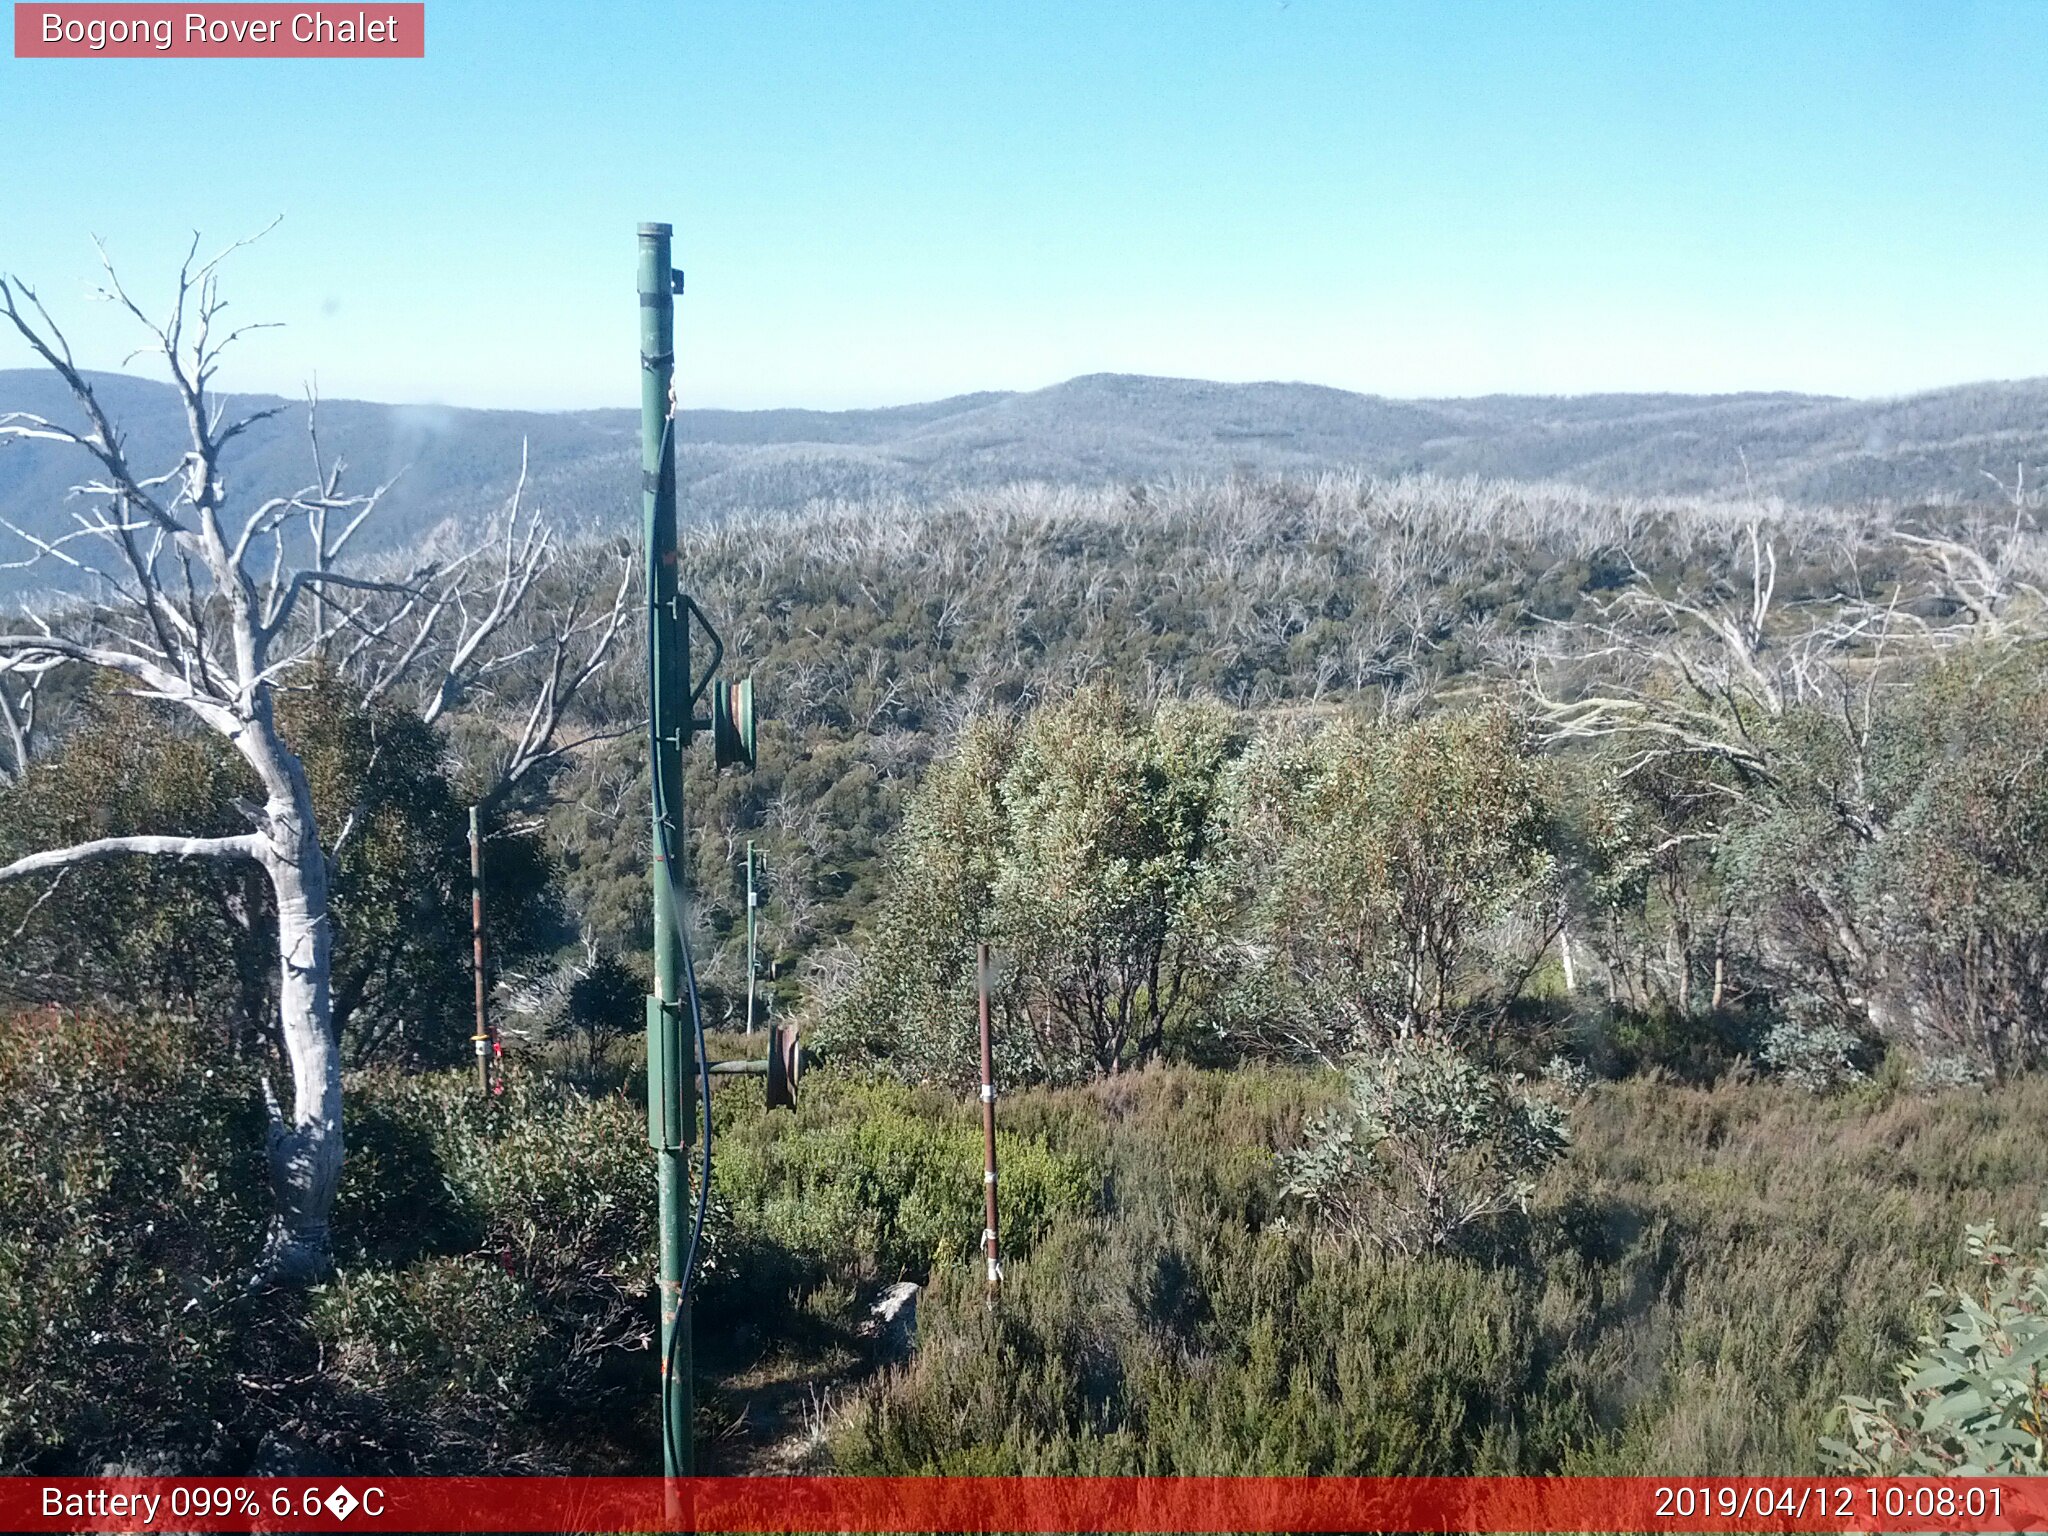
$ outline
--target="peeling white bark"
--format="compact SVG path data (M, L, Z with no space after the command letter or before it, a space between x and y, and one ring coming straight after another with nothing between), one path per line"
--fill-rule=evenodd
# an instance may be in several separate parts
M329 1219L343 1159L342 1108L339 1052L332 1032L330 981L331 930L325 857L318 842L302 771L286 752L294 796L288 801L273 799L265 809L271 831L261 859L277 900L280 962L279 1021L281 1038L292 1073L292 1100L288 1117L273 1104L267 1148L276 1206L257 1279L282 1283L305 1283L320 1278L330 1268Z

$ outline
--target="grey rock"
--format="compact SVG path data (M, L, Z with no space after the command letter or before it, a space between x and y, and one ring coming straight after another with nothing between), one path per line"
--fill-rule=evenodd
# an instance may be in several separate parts
M918 1301L921 1288L914 1282L900 1281L886 1289L870 1310L870 1320L864 1331L876 1341L878 1355L885 1361L902 1361L909 1357L915 1347Z

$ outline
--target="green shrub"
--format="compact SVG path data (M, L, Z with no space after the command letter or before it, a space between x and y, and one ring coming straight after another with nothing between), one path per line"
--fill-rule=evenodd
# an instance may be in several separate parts
M1235 1009L1246 1038L1284 1054L1329 1062L1416 1033L1497 1027L1520 995L1555 931L1559 893L1551 827L1538 793L1538 767L1512 714L1497 709L1434 714L1402 725L1348 715L1326 722L1279 721L1235 764L1229 787L1229 839L1240 923L1233 935L1257 959L1247 967Z
M1874 1476L2037 1475L2048 1473L2048 1251L2048 1239L2023 1254L1999 1239L1994 1223L1968 1228L1967 1251L1981 1272L1977 1285L1931 1290L1930 1297L1953 1305L1918 1353L1899 1366L1900 1395L1897 1400L1845 1396L1842 1415L1848 1440L1824 1439L1823 1448L1841 1469Z
M64 1466L79 1470L141 1450L200 1459L217 1452L249 1395L236 1376L262 1376L270 1305L238 1300L237 1283L267 1204L260 1108L251 1073L218 1050L204 1029L167 1020L126 1022L52 1010L0 1018L0 1246L0 1469Z
M548 1331L550 1368L537 1391L553 1412L570 1403L578 1414L600 1417L636 1399L652 1329L655 1264L655 1187L642 1106L619 1095L597 1098L520 1070L508 1074L504 1093L484 1100L465 1071L428 1074L364 1073L353 1079L350 1146L335 1218L339 1251L391 1263L475 1255L516 1279ZM723 1220L708 1223L704 1279L718 1272L730 1240Z
M317 1293L310 1312L311 1327L325 1347L329 1374L343 1389L375 1396L386 1409L486 1421L519 1413L531 1404L546 1356L545 1330L526 1287L499 1265L474 1256L425 1258L401 1270L344 1272Z
M1349 1071L1350 1103L1311 1122L1302 1145L1285 1156L1282 1194L1307 1205L1321 1223L1350 1240L1404 1255L1447 1250L1473 1225L1528 1206L1537 1176L1560 1157L1569 1143L1562 1105L1470 1060L1445 1042L1403 1041L1353 1064Z
M643 1405L652 1401L652 1182L639 1107L515 1078L504 1097L482 1102L466 1072L352 1078L343 1184L335 1215L342 1278L324 1293L246 1293L241 1286L268 1197L255 1066L229 1055L211 1029L158 1019L136 1024L50 1012L0 1019L0 1291L0 1469L82 1473L116 1460L198 1474L241 1474L271 1434L310 1444L352 1470L618 1470L653 1442Z
M1858 1060L1869 1052L1862 1038L1832 1018L1793 1015L1776 1020L1769 1030L1759 1051L1759 1060L1773 1072L1810 1093L1825 1093L1860 1082L1869 1076Z
M860 1280L927 1277L936 1266L978 1252L983 1220L983 1143L978 1104L888 1081L828 1077L822 1073L807 1080L795 1115L767 1114L751 1099L733 1107L714 1153L714 1188L729 1205L743 1251L769 1248L813 1273ZM1087 1156L998 1127L1004 1249L1026 1251L1058 1220L1095 1207L1101 1174Z
M854 984L827 1010L823 1040L838 1057L869 1057L907 1079L965 1089L978 1080L974 1009L976 944L988 940L1004 959L992 986L1000 1080L1067 1083L1110 1074L1160 1055L1168 1037L1207 1013L1223 954L1212 927L1221 893L1219 797L1226 765L1239 746L1229 713L1212 703L1162 702L1148 705L1099 683L1040 707L1022 720L986 713L968 721L949 756L931 769L913 800Z

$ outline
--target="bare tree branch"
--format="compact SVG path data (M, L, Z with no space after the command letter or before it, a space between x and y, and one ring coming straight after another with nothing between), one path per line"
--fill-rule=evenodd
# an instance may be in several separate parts
M29 855L0 868L0 883L56 869L133 855L151 855L189 859L238 859L259 860L263 853L263 839L255 833L236 836L199 838L164 836L135 836L113 837Z

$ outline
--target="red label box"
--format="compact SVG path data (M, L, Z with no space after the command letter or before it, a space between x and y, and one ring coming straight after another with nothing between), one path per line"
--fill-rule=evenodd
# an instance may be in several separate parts
M421 3L287 4L265 3L169 4L159 3L22 3L14 5L14 50L16 58L423 58L425 50L425 5Z

